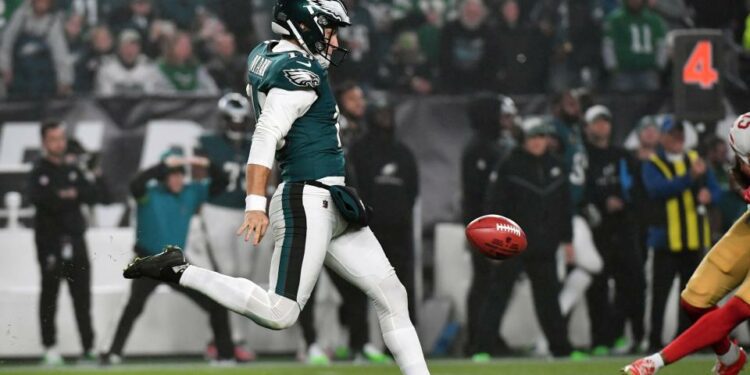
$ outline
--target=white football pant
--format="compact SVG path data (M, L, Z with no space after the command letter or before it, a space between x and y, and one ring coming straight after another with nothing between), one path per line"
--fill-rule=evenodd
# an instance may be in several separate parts
M307 185L281 183L271 201L269 234L276 240L270 270L268 291L249 280L231 277L194 266L188 267L181 278L181 285L200 291L231 310L243 315L270 329L285 329L295 323L301 310L305 306L324 263L347 280L360 288L373 300L385 342L404 375L429 375L416 331L409 318L406 292L370 228L351 229L335 207L327 190ZM342 178L327 178L320 181L329 184L344 183Z

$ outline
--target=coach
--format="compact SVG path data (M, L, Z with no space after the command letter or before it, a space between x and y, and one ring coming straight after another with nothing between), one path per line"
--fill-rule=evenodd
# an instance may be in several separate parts
M487 190L486 213L500 213L515 220L526 232L528 240L528 250L519 256L496 264L489 269L491 283L485 287L489 296L478 314L479 323L475 327L474 337L477 341L474 360L483 360L491 351L496 336L488 333L499 331L501 320L508 303L514 283L523 270L531 281L536 314L554 356L560 357L571 354L566 322L562 315L558 298L561 288L556 269L556 253L559 246L564 243L568 262L573 259L570 196L568 175L561 161L550 154L547 150L553 128L539 118L526 120L523 125L524 135L523 146L513 151L490 176L491 183Z
M62 356L55 350L56 338L56 330L55 319L58 293L61 279L65 279L69 284L69 288L74 305L74 310L85 356L91 356L94 334L91 323L90 310L90 267L84 235L86 224L81 211L81 205L94 203L96 195L94 186L74 164L66 161L67 140L63 123L53 121L42 124L41 133L44 156L37 162L30 175L29 188L30 199L36 209L34 224L37 255L41 271L41 290L39 314L41 326L42 342L45 349L43 363L50 365L63 364Z

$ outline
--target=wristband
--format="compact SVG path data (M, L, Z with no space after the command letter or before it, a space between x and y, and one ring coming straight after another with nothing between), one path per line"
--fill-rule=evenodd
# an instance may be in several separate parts
M265 196L255 195L250 195L246 196L245 201L246 205L245 210L246 212L251 211L259 211L266 212L267 199Z

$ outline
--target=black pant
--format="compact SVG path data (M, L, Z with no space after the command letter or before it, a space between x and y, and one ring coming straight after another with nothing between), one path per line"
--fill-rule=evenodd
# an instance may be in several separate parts
M90 267L85 240L83 234L71 235L54 235L37 231L35 235L37 254L41 272L41 289L39 315L42 337L42 342L45 347L50 347L56 345L56 328L55 321L59 288L61 279L65 279L68 283L70 293L73 301L76 320L84 352L90 351L93 347L94 334L91 322L90 310L91 304L90 275Z
M550 345L551 352L556 356L565 356L571 352L571 347L568 337L567 323L561 313L558 299L561 288L557 275L556 262L553 255L546 259L524 259L523 255L500 262L492 262L488 260L476 262L481 267L473 269L475 275L485 274L483 280L484 284L474 286L474 290L481 288L480 296L475 293L469 296L477 305L479 309L469 312L469 318L477 321L469 324L475 330L472 336L476 344L470 350L474 353L484 352L493 353L493 349L500 326L502 317L507 307L516 280L522 272L526 273L532 283L532 292L537 318ZM554 254L554 250L548 253Z
M357 287L347 281L326 266L327 273L342 298L342 303L339 308L339 321L349 329L349 347L354 352L360 352L369 340L369 327L367 318L368 300L367 296ZM301 313L299 319L306 344L309 345L317 341L317 333L315 327L315 313L314 304L317 285L311 293L310 299Z
M645 278L640 248L637 243L637 233L631 230L631 226L624 222L606 222L593 230L594 243L604 263L604 267L601 273L595 276L591 285L587 291L587 298L592 336L592 346L611 346L617 338L623 335L624 331L625 321L630 321L635 343L639 343L644 337L645 287ZM615 289L614 300L610 299L609 281L613 279L615 283Z
M379 241L389 261L394 268L397 276L407 291L408 307L411 321L416 325L417 319L415 299L415 268L413 231L409 228L405 229L400 227L387 226L375 224L370 226Z
M168 283L170 287L191 299L205 311L209 313L211 326L217 348L219 359L233 359L235 354L231 339L228 312L225 308L197 291L185 288L176 284ZM143 278L133 280L131 284L131 294L117 328L109 353L121 355L123 348L135 321L141 313L150 294L162 283L151 279Z
M653 264L652 307L651 315L650 349L660 350L663 345L661 341L666 304L675 276L679 277L680 290L683 290L692 274L702 260L703 252L699 251L692 251L672 252L668 249L658 248L654 250ZM679 308L679 325L678 334L690 326L692 320Z

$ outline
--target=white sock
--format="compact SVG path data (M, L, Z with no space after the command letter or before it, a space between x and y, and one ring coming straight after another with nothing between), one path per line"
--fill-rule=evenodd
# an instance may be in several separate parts
M660 354L661 353L656 353L646 358L651 360L655 365L657 370L665 366L664 360Z
M581 299L593 280L591 274L579 268L575 268L567 277L564 282L559 298L560 308L563 316L567 316L579 300Z
M734 364L739 358L739 346L732 342L729 349L725 354L718 356L719 361L723 364L728 366Z
M428 375L430 374L426 364L419 340L414 326L407 328L403 328L383 333L384 342L390 350L403 375Z

